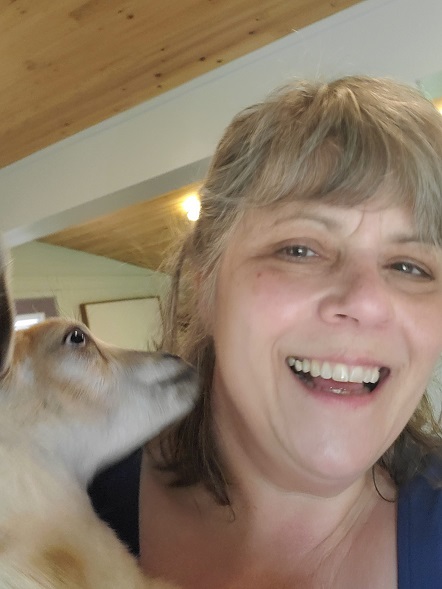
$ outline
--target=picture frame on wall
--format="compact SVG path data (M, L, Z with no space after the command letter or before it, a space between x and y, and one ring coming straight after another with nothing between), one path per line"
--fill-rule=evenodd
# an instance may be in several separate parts
M160 300L158 296L99 301L84 303L79 306L82 320L96 337L108 343L122 348L146 351L154 350L162 335L162 324Z

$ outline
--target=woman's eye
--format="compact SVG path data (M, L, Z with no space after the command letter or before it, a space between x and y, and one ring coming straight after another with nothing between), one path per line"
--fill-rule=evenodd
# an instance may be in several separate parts
M427 278L431 278L431 276L428 272L418 265L414 263L406 261L400 261L392 264L392 268L402 273L417 277Z
M314 257L318 255L310 248L306 246L302 245L290 245L292 246L287 246L279 250L279 254L286 257L297 258L303 258Z

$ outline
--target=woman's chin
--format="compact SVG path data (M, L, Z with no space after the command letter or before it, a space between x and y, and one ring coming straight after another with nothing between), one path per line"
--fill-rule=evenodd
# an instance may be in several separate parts
M312 492L324 496L332 496L344 491L348 488L366 479L367 475L371 475L371 470L376 460L372 455L368 455L362 452L360 454L345 452L317 456L313 451L309 452L305 451L304 456L308 456L308 460L293 467L293 480L295 484L303 489L303 492Z

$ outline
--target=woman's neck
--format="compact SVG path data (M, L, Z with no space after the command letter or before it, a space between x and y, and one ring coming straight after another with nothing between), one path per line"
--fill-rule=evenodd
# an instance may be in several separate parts
M241 532L245 546L249 546L251 551L260 553L259 545L280 553L290 547L290 553L286 556L292 560L295 553L301 559L322 558L338 550L346 551L345 546L352 543L361 532L374 511L385 503L378 494L373 484L371 470L349 480L322 480L314 474L278 458L282 448L273 454L268 452L264 440L261 449L256 439L248 441L240 427L231 420L232 412L228 411L224 414L222 407L217 405L215 431L218 446L229 481L229 495L235 518L236 533ZM383 488L391 487L391 494L394 495L393 487L386 473L379 473L379 481ZM223 419L227 414L230 419Z
M183 488L170 488L161 473L152 468L145 459L140 493L142 565L150 574L168 577L184 587L224 589L261 589L295 587L300 589L326 587L352 588L356 586L373 587L394 587L396 578L395 505L382 500L376 493L369 476L363 477L350 488L333 497L321 497L290 491L272 485L242 461L241 477L229 463L231 508L220 506L202 485Z
M233 483L230 489L230 496L238 527L244 530L244 541L252 547L260 543L279 551L290 548L290 559L296 554L303 558L309 559L309 555L324 556L333 551L350 537L356 537L380 501L372 485L371 477L367 475L358 480L350 487L331 497L325 497L278 488L267 481L249 476L244 470L241 482Z

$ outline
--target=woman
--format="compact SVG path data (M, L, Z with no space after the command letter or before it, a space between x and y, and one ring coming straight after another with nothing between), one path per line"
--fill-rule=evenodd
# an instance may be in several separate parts
M201 216L177 256L166 328L166 347L196 365L203 379L200 402L186 419L150 444L143 458L140 493L140 564L150 574L165 577L186 589L381 588L441 587L442 495L437 489L441 435L425 392L442 349L442 119L431 104L412 89L387 80L351 76L328 84L298 83L282 89L237 116L223 135L202 190Z

